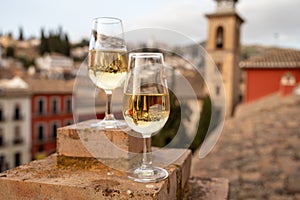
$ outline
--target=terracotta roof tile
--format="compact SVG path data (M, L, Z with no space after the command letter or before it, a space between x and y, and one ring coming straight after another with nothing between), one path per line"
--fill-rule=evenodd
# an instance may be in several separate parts
M296 50L288 49L275 49L268 52L268 53L257 56L251 57L248 59L239 63L240 67L245 69L250 68L300 68L300 51Z
M59 93L71 93L73 92L73 88L74 80L67 81L65 80L45 79L35 78L26 77L24 80L28 85L29 86L29 90L33 93L52 93L50 94Z

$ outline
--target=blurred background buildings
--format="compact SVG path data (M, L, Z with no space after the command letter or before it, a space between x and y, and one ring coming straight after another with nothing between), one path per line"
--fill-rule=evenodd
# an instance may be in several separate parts
M238 0L215 0L216 8L207 12L207 31L206 40L192 44L170 44L157 38L149 38L145 41L136 43L128 42L128 50L138 49L145 51L163 51L167 67L169 88L175 93L170 120L162 134L155 136L153 143L159 146L163 146L175 136L181 120L185 126L179 131L185 132L186 137L192 137L193 133L197 131L197 137L191 148L195 151L204 139L209 125L212 105L218 108L218 96L225 92L226 100L227 119L233 123L229 117L235 116L236 108L240 112L238 116L244 116L248 113L247 109L256 110L250 104L262 101L266 98L273 102L292 94L300 94L300 53L299 49L284 48L278 45L272 46L241 44L242 34L244 25L252 22L238 13L236 7ZM57 128L92 118L103 118L105 107L105 96L102 90L97 90L88 79L84 67L86 57L88 53L88 38L84 38L78 42L71 42L67 33L59 26L56 30L46 31L42 28L39 37L26 37L23 28L19 28L17 33L0 33L0 172L35 159L39 159L54 153L56 149L56 132ZM122 118L121 107L122 89L116 89L113 98L113 106L115 114L118 118ZM189 90L183 87L186 83L186 79L195 93L196 99L190 96ZM204 46L209 55L202 53L198 45ZM222 83L216 81L215 76L220 72ZM207 98L207 84L213 85ZM217 100L210 103L209 98L213 98ZM279 94L279 98L269 98L274 96ZM215 64L206 60L211 58ZM220 90L223 83L225 91ZM207 79L206 83L200 73ZM239 109L240 104L245 109ZM192 25L198 27L199 23ZM72 117L75 112L77 117ZM256 111L253 115L259 115Z

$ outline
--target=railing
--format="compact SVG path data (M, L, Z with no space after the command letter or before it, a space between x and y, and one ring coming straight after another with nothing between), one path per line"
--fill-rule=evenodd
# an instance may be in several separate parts
M21 138L16 138L13 140L13 144L22 144L23 143L23 139Z
M7 144L5 143L7 142L1 141L0 144L0 149L6 147Z
M3 122L7 121L5 120L7 119L3 116L0 116L0 123Z
M13 118L14 121L20 121L24 120L24 116L22 115L14 115Z

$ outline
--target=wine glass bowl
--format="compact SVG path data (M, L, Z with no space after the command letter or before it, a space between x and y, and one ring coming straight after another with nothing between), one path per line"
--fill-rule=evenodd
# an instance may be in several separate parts
M101 122L91 125L102 129L117 128L121 128L127 125L123 122L116 120L112 112L112 108L111 103L113 90L122 85L124 81L128 69L127 64L127 53L124 36L123 26L121 20L117 18L107 17L100 17L93 20L92 25L92 32L90 40L89 48L88 61L88 75L90 79L97 87L102 89L105 91L107 98L105 116Z
M163 54L159 53L130 53L129 58L128 73L124 84L123 113L124 118L130 128L141 134L144 140L144 147L142 164L139 168L130 170L129 173L129 178L138 182L156 182L165 178L168 176L168 172L162 168L152 166L151 149L151 136L159 131L165 124L169 116L170 108L169 95L164 72Z

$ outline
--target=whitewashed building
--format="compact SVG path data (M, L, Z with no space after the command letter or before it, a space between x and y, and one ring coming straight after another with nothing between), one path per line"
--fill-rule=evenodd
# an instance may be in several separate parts
M60 54L54 53L50 53L52 54L47 54L42 57L37 58L35 62L39 70L41 70L42 75L44 75L50 78L60 78L66 73L72 74L73 72L73 66L74 64L73 59L70 58Z
M17 166L28 162L31 160L31 156L30 152L31 148L31 101L30 93L27 88L27 84L19 78L15 77L14 79L8 80L1 80L0 83L0 172Z

